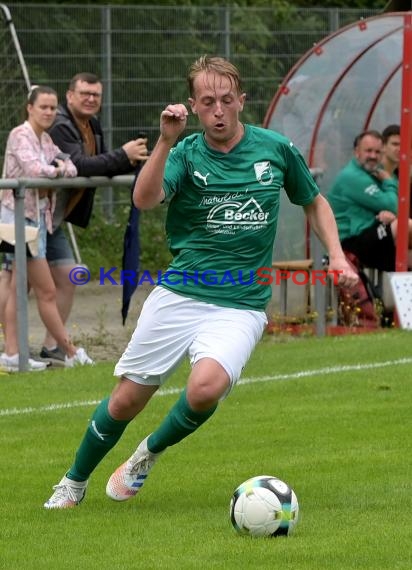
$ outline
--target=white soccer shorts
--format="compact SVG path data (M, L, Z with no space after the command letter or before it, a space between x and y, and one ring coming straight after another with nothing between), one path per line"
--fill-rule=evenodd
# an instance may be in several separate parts
M192 366L201 359L207 357L216 360L228 373L230 380L230 389L236 383L253 350L260 339L267 321L266 314L262 311L245 310L223 307L179 295L162 287L156 287L144 303L136 328L126 349L115 367L114 376L123 376L139 384L152 385L162 385L187 355Z

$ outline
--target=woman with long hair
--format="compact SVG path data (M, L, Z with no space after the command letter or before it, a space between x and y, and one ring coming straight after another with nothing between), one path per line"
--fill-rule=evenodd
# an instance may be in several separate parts
M56 116L58 101L57 93L51 88L46 86L35 86L30 90L26 107L27 115L26 121L12 130L7 140L4 173L7 178L43 178L74 177L77 173L76 168L69 158L63 155L47 133ZM26 224L39 226L38 255L27 258L27 272L29 285L34 292L40 316L44 324L57 341L59 346L65 353L65 365L69 367L94 363L83 348L77 348L70 339L65 328L57 307L55 285L46 258L46 242L47 232L52 233L52 216L55 204L55 190L45 189L28 189L25 194L24 205ZM16 270L13 264L10 292L4 312L5 340L5 351L0 357L0 366L9 371L19 370L19 353L17 333ZM12 190L4 190L2 199L1 220L7 223L14 223L14 196ZM45 369L47 363L29 359L29 370Z

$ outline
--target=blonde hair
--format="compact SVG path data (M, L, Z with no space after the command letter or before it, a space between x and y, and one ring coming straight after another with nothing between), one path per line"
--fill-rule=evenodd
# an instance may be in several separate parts
M239 70L233 64L224 58L216 56L203 55L190 66L187 78L190 96L194 97L194 81L201 72L212 73L229 78L230 82L235 88L239 96L243 91Z

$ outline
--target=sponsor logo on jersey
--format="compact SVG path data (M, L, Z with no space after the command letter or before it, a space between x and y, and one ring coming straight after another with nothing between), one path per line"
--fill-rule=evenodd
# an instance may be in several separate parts
M254 167L256 178L260 184L265 186L271 184L273 180L273 174L271 165L269 161L264 161L260 162L254 163Z
M373 184L365 188L364 193L366 194L373 195L380 191L377 185L375 184Z
M194 171L193 175L203 181L205 186L207 186L207 177L211 174L209 173L205 174L207 175L202 175L198 170Z
M244 204L240 202L227 202L213 207L209 212L207 219L208 224L246 226L260 226L267 225L269 213L264 211L258 202L253 197Z

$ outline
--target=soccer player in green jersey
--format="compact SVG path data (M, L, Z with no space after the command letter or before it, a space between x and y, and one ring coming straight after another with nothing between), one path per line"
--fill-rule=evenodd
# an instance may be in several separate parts
M175 143L186 127L188 111L184 104L170 104L161 112L159 138L135 185L134 202L139 209L148 209L164 202L169 203L166 227L168 243L173 256L168 278L161 281L145 302L131 341L116 366L114 374L120 378L111 395L97 406L72 464L44 506L49 509L73 507L83 499L90 474L119 439L130 421L140 413L151 398L186 356L190 359L191 369L186 388L156 430L144 439L130 458L113 473L107 484L106 494L114 500L123 501L132 497L140 490L152 467L163 452L195 431L214 413L219 403L235 385L266 324L265 308L271 296L270 288L259 283L257 268L271 266L280 195L284 189L292 202L303 207L313 228L328 251L331 271L339 272L339 282L348 286L355 284L358 278L347 264L340 245L335 221L328 203L321 195L301 155L289 140L277 133L243 123L238 119L246 100L238 70L224 58L203 56L191 66L188 77L190 109L198 118L203 131Z

